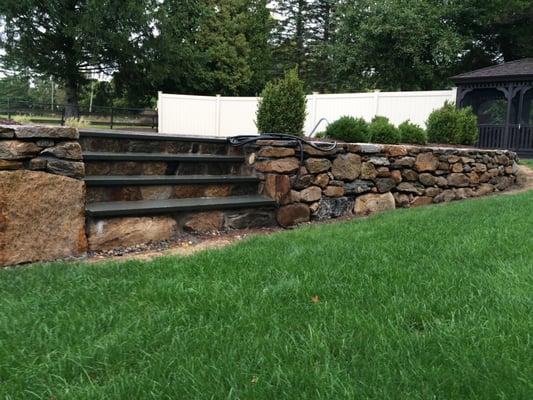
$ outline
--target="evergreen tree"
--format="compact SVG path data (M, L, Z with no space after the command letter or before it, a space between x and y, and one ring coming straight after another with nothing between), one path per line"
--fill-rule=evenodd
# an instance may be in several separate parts
M271 3L274 13L277 15L278 21L273 40L274 44L274 75L281 76L286 70L297 66L301 77L305 79L307 55L307 48L309 40L312 35L311 29L309 29L311 12L311 3L305 0L278 0Z
M335 85L331 68L332 61L331 54L331 45L334 39L336 22L335 15L338 0L280 0L271 3L278 18L278 25L273 39L274 47L274 74L278 76L287 69L297 66L300 74L308 90L326 91L332 89Z
M313 0L310 15L310 27L311 33L309 43L307 70L307 85L311 91L326 92L335 91L337 85L335 81L334 70L333 50L336 36L337 22L338 16L337 12L338 0Z

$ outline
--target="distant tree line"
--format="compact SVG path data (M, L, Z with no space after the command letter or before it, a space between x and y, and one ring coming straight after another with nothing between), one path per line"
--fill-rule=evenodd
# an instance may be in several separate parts
M3 68L17 75L1 79L0 97L6 96L4 87L18 83L32 93L40 86L51 91L50 80L58 84L61 97L68 106L67 115L74 115L79 104L86 102L91 77L104 74L112 80L91 85L95 105L153 106L157 91L197 94L257 95L269 80L296 66L307 91L331 92L373 90L429 90L450 87L449 76L463 71L533 55L533 2L529 0L109 0L3 0L0 4L0 61Z

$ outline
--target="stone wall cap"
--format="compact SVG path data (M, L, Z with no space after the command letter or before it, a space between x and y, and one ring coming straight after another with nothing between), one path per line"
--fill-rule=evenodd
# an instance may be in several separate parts
M47 138L58 139L72 139L74 140L79 138L79 134L78 129L71 127L36 125L6 125L0 124L0 131L1 133L0 137L5 137L8 135L21 139Z
M487 149L476 147L464 147L445 145L440 146L438 145L424 145L402 144L388 144L366 143L338 143L336 147L348 149L352 148L355 149L350 151L370 154L375 153L389 152L394 149L400 150L405 149L410 152L415 151L421 152L425 151L430 152L460 152L479 153L506 154L510 154L515 153L511 150L503 149ZM317 141L310 141L315 144L329 143L331 142Z

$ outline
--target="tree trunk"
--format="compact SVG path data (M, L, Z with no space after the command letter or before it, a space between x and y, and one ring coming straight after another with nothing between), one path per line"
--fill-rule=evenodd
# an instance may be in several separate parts
M295 31L296 39L296 63L298 67L300 74L303 72L301 67L304 59L304 25L305 23L304 18L305 18L304 14L305 0L299 0L297 5L296 22L295 20L296 28L296 33Z
M66 97L65 104L65 118L79 118L78 84L71 82L67 82L65 86L65 93Z

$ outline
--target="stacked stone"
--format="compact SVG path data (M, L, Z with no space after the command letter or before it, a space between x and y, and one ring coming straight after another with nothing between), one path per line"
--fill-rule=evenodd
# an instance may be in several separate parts
M79 134L76 128L22 125L0 125L0 170L22 170L43 171L53 174L66 176L78 179L84 178L85 173L82 158L81 146L78 142Z
M83 255L86 251L85 220L84 210L85 200L84 166L82 161L81 148L77 141L78 131L72 128L12 125L0 125L0 266L37 261L45 261Z
M360 215L401 207L410 207L480 196L509 188L515 182L517 170L516 154L508 151L393 145L359 144L338 144L334 150L324 152L307 145L303 146L304 160L301 164L299 147L296 141L270 140L258 140L255 147L247 149L250 154L248 160L262 181L260 191L276 200L280 206L277 212L277 219L280 225L289 226L314 219L321 220L353 214Z

